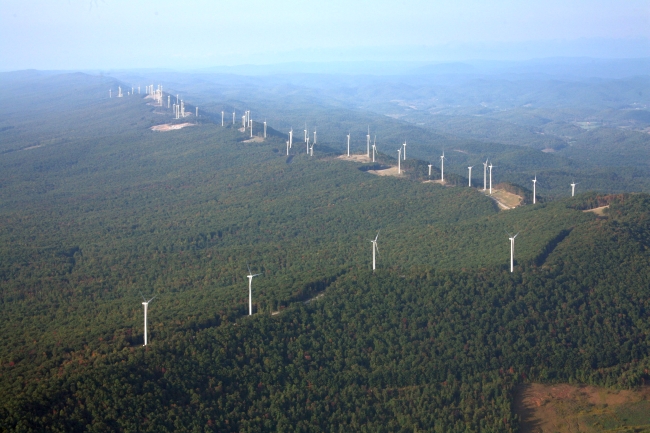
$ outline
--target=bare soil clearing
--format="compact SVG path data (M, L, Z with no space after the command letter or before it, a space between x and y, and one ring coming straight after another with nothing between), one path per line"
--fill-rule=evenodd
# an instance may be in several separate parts
M362 154L353 154L348 157L347 155L341 155L337 157L339 159L357 162L361 162L366 163L372 162L370 157L367 156Z
M428 180L421 182L424 183L433 183L437 184L446 185L446 182L443 181L439 179L435 180Z
M151 130L164 132L169 131L181 129L185 127L191 126L195 126L191 123L183 123L181 124L166 124L158 125L151 127Z
M398 167L394 166L391 167L386 169L378 170L368 170L367 173L368 173L381 176L393 176L400 177L403 175L399 173L398 172Z
M573 432L598 432L609 431L650 432L650 387L646 386L638 390L612 390L591 386L577 386L565 384L554 385L532 384L524 384L516 388L514 395L514 410L521 420L520 433Z
M604 205L606 206L603 206L591 209L585 210L582 212L591 212L599 216L605 216L605 209L609 208L609 205Z
M504 190L499 189L497 190L493 189L491 197L495 200L500 207L505 210L508 209L512 209L519 206L523 199L522 197Z
M264 140L264 138L263 137L255 136L255 137L242 141L245 143L250 143L255 142L255 143L259 142L263 142Z

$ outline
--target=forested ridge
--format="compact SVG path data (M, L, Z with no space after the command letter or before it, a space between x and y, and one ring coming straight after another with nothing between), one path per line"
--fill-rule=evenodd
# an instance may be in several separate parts
M0 306L2 313L0 356L0 428L7 431L517 431L519 421L512 411L512 386L527 381L588 383L623 388L642 385L648 380L650 197L645 194L592 194L499 212L491 199L472 188L421 184L419 174L403 179L374 176L358 169L363 165L336 159L326 152L285 158L283 137L247 143L239 131L204 121L182 130L158 134L147 129L164 118L140 99L104 100L94 114L81 110L74 115L103 118L67 134L57 126L57 112L31 128L28 120L17 122L4 146L0 184ZM140 292L159 295L149 306L149 345L142 348L142 310ZM40 133L42 142L55 131L62 135L60 141L24 151L26 135ZM263 275L253 283L254 316L247 316L247 265ZM518 232L515 273L508 272L509 246L506 232ZM380 230L378 272L370 271L371 239ZM582 211L609 203L605 218ZM100 86L91 83L83 94L93 96ZM422 163L412 162L406 173L419 170Z

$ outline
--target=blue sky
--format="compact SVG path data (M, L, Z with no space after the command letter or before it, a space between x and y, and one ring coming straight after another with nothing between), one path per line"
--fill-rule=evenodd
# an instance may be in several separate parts
M298 61L384 61L399 60L440 61L484 58L505 60L557 56L624 57L650 57L650 0L546 0L537 2L505 0L439 1L435 0L373 1L314 0L310 1L260 0L185 1L147 0L2 0L0 8L0 70L26 69L198 68L222 65L259 64Z

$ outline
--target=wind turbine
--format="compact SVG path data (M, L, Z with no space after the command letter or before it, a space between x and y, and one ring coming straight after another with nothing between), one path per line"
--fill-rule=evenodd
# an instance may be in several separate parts
M536 175L535 173L535 178L532 180L533 184L533 204L537 203L536 202L536 186L537 178L536 180Z
M304 137L304 141L307 142L307 132L308 132L306 123L305 122Z
M497 166L493 166L492 163L490 163L489 168L489 194L492 195L492 168Z
M406 147L407 145L406 140L403 144L404 151L403 154L403 159L406 160Z
M224 111L222 111L222 128L224 125Z
M313 144L316 144L317 138L317 132L315 127L314 134L314 140Z
M144 307L144 342L143 346L147 346L147 315L148 305L157 295L148 300L145 299L141 292L140 293L143 299L142 303Z
M260 274L255 274L253 275L250 269L250 267L248 264L248 268L249 274L247 275L249 283L249 315L252 315L252 279L257 276L262 275Z
M287 139L286 143L287 147L286 153L288 157L289 154L289 141Z
M372 246L372 253L373 263L372 267L373 271L374 272L376 268L376 253L378 253L377 238L378 240L379 230L374 240L370 240L370 241L373 245Z
M398 152L398 174L401 174L401 147L397 150Z
M305 143L306 141L306 151L309 156L309 137L307 137Z
M232 122L234 126L235 123L235 111L233 111L233 115L232 120L233 118Z
M373 153L373 157L372 161L374 164L375 160L376 146L376 135L374 138L373 146L372 144Z
M513 272L514 264L514 249L515 239L519 233L518 233L513 236L510 233L506 232L508 234L510 242L511 250L510 270L511 274Z
M310 156L313 156L313 151L315 142L314 144L313 142L310 148ZM309 141L309 136L308 138L308 143Z
M488 159L485 160L487 161L483 163L484 167L484 186L483 191L485 191L487 186L487 173Z
M267 123L265 119L264 124L264 137L266 140L267 136Z
M253 138L253 123L252 118L249 123L250 123L250 138Z
M445 157L444 155L444 151L443 149L443 153L440 158L441 158L441 182L444 183L444 161Z
M572 190L572 197L574 197L575 191L575 186L579 183L575 183L575 182L574 180L571 184Z
M432 171L432 164L428 164L429 172L428 174L430 178Z
M368 126L367 143L367 157L371 156L370 155L370 139L369 128L369 124Z
M291 149L292 145L292 142L293 132L292 127L289 133L289 146Z
M471 187L472 186L471 181L471 175L473 166L469 166L471 167L468 167L469 173L469 183L468 181L469 185L467 186Z
M350 133L348 133L347 136L347 155L349 158L350 154Z

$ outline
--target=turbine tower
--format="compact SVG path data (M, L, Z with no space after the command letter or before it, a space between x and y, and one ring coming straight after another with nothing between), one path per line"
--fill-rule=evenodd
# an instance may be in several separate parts
M373 146L372 144L373 156L372 160L373 164L375 162L376 146L376 135L374 138Z
M347 138L347 155L349 158L350 154L350 133L348 133Z
M401 152L402 148L401 147L397 150L398 152L398 174L401 174Z
M233 111L232 122L234 126L235 124L235 111Z
M250 123L250 138L253 138L253 122L251 118Z
M510 268L510 272L512 273L514 268L514 249L515 239L519 233L518 233L513 236L506 232L508 234L510 242L511 250Z
M147 329L147 316L148 304L157 296L155 296L148 300L147 301L144 297L141 292L142 299L143 297L143 301L142 303L144 307L144 342L143 346L146 346L148 341L147 336L148 338Z
M314 139L313 144L316 144L317 140L317 132L315 127L314 134Z
M445 157L444 154L444 150L443 153L440 158L441 158L441 182L444 183L444 161Z
M307 132L308 132L306 123L305 122L304 137L304 142L307 142Z
M572 197L574 197L575 191L575 186L579 183L575 183L575 182L574 180L571 184L572 190Z
M432 164L428 164L429 171L428 174L430 178L432 171Z
M309 137L307 137L306 142L306 152L309 156L309 149L310 151L309 142Z
M249 315L252 315L252 279L257 276L262 275L260 274L253 274L250 270L250 266L248 266L248 268L249 274L247 275L249 283Z
M289 141L287 139L286 143L287 147L286 153L288 157L289 154Z
M372 266L373 272L375 271L376 267L376 253L378 253L377 241L379 233L379 230L374 240L369 240L372 244L372 261L373 259Z
M489 194L492 195L492 168L496 166L491 165L493 164L491 163L490 162L489 169Z
M316 143L312 143L311 147L310 148L310 156L313 156L314 144ZM309 143L309 136L308 138L308 145Z
M533 183L533 204L537 203L536 202L536 181L537 183L536 174L535 177L532 181Z
M291 149L292 145L292 142L293 132L292 127L289 133L289 146Z
M487 186L487 173L488 159L485 160L487 161L483 163L484 167L484 186L483 191L485 191Z
M222 128L224 125L224 111L222 111Z
M267 123L265 119L264 124L264 137L266 140L267 136Z
M468 183L469 185L467 186L471 187L472 186L471 181L471 175L473 166L469 166L471 167L468 167L469 173L469 178Z
M368 125L367 142L367 157L370 157L370 138L369 129L369 125Z

